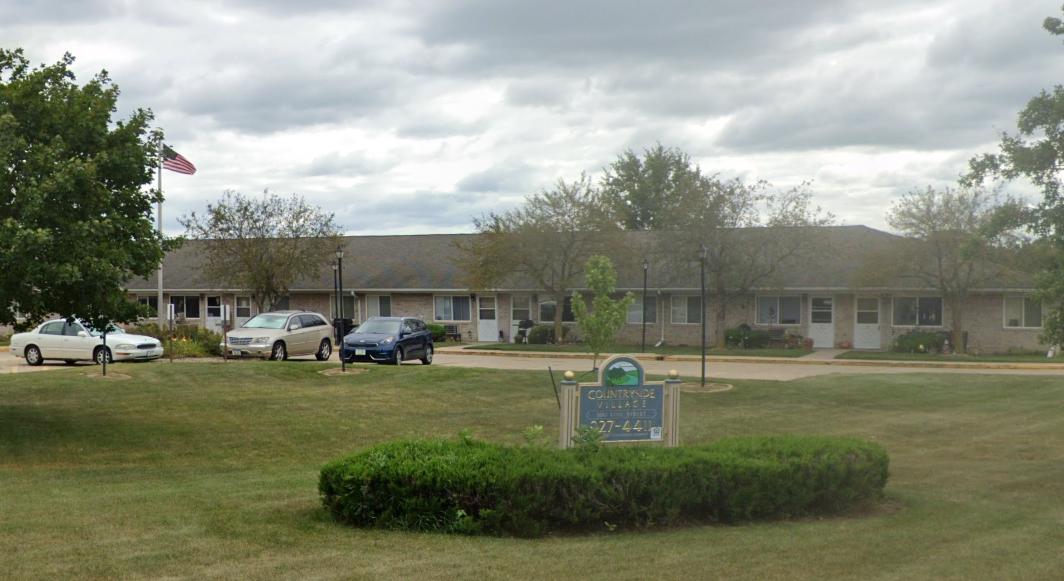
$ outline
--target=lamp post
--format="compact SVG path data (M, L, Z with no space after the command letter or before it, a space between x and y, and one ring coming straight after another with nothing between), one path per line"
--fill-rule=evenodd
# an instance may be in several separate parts
M342 287L342 260L344 253L343 247L339 244L335 250L338 286L339 291L338 295L340 326L339 352L341 363L342 373L346 373L346 364L344 356L344 313L342 297L343 288Z
M699 255L700 263L701 306L701 365L702 369L701 380L701 386L705 388L706 348L706 311L705 272L705 261L707 250L704 244L700 243Z
M335 260L332 262L334 289L334 310L334 319L339 318L340 304L341 301L339 291L338 264Z
M647 280L649 264L648 259L644 259L643 266L644 274L642 302L642 352L645 353L646 340L647 296Z

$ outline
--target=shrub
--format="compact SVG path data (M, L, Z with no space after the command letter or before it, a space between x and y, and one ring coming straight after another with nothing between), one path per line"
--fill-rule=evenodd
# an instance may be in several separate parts
M911 331L895 338L892 345L892 350L896 352L911 353L939 353L948 337L948 333L941 332Z
M804 338L801 334L793 333L788 333L783 336L782 342L785 348L790 349L801 349L805 348Z
M737 327L725 330L725 340L728 347L746 349L760 349L767 348L770 343L770 336L767 330L756 330L745 324L742 324Z
M326 465L320 473L319 492L325 509L339 521L358 526L412 530L524 536L539 536L555 532L597 530L604 527L642 528L700 522L734 523L750 520L834 513L880 498L888 476L888 456L879 445L848 438L776 436L731 438L708 444L675 448L640 446L592 446L563 450L498 445L470 440L415 440L381 444Z
M554 329L553 325L542 325L531 328L528 332L528 344L540 344L555 343ZM568 337L571 331L569 327L563 326L562 329L563 341Z
M169 329L163 329L156 323L137 325L128 332L156 337L161 340L164 351L164 357L169 357L172 348L174 358L184 358L222 356L220 345L223 340L223 336L208 329L194 325L183 324L174 326L172 344L169 337Z
M446 331L444 326L436 324L430 323L425 324L431 333L434 342L444 342L446 339Z

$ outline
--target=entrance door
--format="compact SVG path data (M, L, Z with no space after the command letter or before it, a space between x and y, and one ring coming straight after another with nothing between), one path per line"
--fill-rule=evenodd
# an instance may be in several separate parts
M830 348L834 347L833 297L810 297L810 322L808 330L808 336L813 339L815 348Z
M208 296L206 299L206 328L218 333L222 333L222 300L221 296Z
M478 341L498 341L498 325L496 307L496 296L477 296L478 310Z
M879 321L879 297L857 297L856 302L856 313L854 331L854 347L858 349L881 349L881 335Z

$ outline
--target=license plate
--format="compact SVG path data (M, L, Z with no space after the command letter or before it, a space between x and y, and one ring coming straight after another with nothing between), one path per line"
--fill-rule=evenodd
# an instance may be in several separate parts
M355 355L358 356L365 356L366 354L366 350L364 349L355 349Z
M243 353L239 350L234 350L236 349L232 350L232 354L235 356L241 356L242 354Z

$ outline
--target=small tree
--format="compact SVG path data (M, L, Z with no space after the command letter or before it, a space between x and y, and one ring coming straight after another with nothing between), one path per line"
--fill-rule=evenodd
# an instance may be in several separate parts
M584 269L585 281L593 296L590 311L581 293L577 291L573 292L573 310L578 326L583 333L588 349L593 355L593 368L597 370L597 360L601 352L613 344L615 334L625 323L628 309L634 301L634 295L629 291L621 300L615 300L610 297L615 291L617 277L612 262L605 256L596 255L589 259Z
M294 195L286 200L266 190L261 200L252 199L227 189L216 204L208 204L205 216L199 216L194 212L179 219L190 239L204 241L200 251L206 259L199 274L202 278L228 288L239 288L251 291L259 311L269 310L287 294L291 285L301 278L319 276L323 268L327 268L334 255L335 248L343 243L342 230L334 221L334 214L322 212L320 208L309 206L302 197Z

